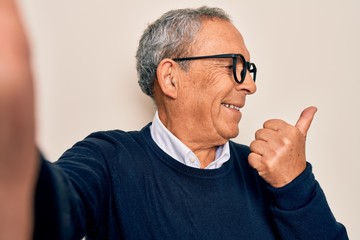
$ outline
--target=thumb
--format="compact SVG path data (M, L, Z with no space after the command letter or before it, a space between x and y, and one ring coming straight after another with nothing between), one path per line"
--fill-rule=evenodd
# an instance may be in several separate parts
M313 106L312 106L303 110L295 126L296 127L299 129L302 134L306 137L308 130L309 129L315 114L317 110L317 108Z

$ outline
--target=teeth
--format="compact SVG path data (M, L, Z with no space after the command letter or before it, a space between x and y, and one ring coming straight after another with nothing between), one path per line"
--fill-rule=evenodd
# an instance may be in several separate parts
M235 105L224 103L222 105L228 108L238 110L236 111L240 111L240 107L235 106Z

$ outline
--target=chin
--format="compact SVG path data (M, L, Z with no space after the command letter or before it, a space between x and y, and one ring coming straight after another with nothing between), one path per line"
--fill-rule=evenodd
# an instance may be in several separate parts
M231 129L227 131L224 135L225 139L229 140L233 138L236 138L239 134L239 128L237 127L232 129Z
M234 121L222 120L223 121L218 121L216 125L215 123L213 126L216 132L217 136L224 140L225 142L225 143L229 140L238 136L239 132L239 123Z
M238 133L231 135L233 136L230 136L229 140L235 138L239 135L239 131L236 132Z

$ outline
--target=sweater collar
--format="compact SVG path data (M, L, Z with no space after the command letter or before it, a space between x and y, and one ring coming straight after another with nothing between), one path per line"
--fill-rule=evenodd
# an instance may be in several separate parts
M151 137L160 148L169 155L173 158L182 163L188 166L196 168L200 168L200 161L192 151L174 135L164 126L159 117L157 110L150 128ZM223 163L224 163L230 159L230 155L229 142L223 145L218 147L216 151L216 157L214 161L208 165L205 169L216 169L221 167Z

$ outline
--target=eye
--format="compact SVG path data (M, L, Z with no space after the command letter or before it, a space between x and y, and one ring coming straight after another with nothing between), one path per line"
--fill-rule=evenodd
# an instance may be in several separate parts
M224 70L225 68L224 73L227 75L232 76L233 75L233 71L234 65L226 65L225 67L224 65Z

